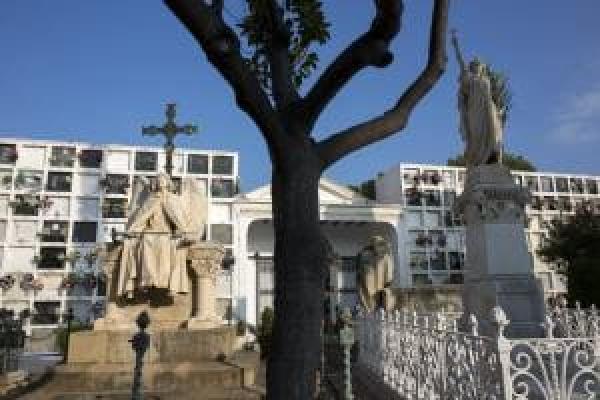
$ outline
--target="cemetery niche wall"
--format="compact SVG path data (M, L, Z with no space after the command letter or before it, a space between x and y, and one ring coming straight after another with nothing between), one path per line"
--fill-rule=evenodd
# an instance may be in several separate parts
M111 145L95 146L90 144L1 138L0 149L4 155L0 160L0 273L4 277L14 278L16 283L9 289L0 290L0 305L17 310L28 309L32 312L51 303L52 318L31 318L26 321L25 327L29 340L34 341L38 331L43 336L65 324L65 315L70 306L76 304L75 317L80 323L88 324L105 314L105 280L98 259L87 262L86 257L98 244L113 242L114 234L124 231L134 183L139 178L154 179L164 168L164 150L155 148ZM207 192L208 220L204 239L211 240L212 229L215 225L215 241L229 241L222 244L229 255L238 240L232 222L231 206L237 185L238 155L230 152L178 149L175 153L174 181L190 178L209 188L213 185L213 179L230 181L232 190L221 191L218 198ZM226 317L227 305L231 304L231 284L224 285L233 272L234 267L218 269L216 281L219 288L216 301L220 319ZM147 170L153 165L135 165L137 152L156 154L156 170ZM226 166L212 174L212 158L225 159ZM206 169L186 168L197 157L205 161ZM20 284L26 273L33 283ZM36 349L45 350L36 344Z

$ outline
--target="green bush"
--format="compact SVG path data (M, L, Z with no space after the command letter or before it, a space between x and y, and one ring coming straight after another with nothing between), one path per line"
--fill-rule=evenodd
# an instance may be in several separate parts
M66 325L60 327L55 330L55 335L56 345L60 352L64 354L66 350L67 336L67 330ZM75 320L71 324L71 331L70 329L71 334L75 332L82 331L92 330L93 326L89 324L83 323Z
M261 357L264 359L268 357L270 351L271 345L271 340L273 327L274 313L273 309L266 307L263 311L261 315L261 321L258 330L257 338L260 345Z

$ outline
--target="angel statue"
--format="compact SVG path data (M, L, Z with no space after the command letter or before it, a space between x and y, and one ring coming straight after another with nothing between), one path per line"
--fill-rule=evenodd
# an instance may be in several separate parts
M503 135L500 111L492 99L491 86L486 65L477 58L473 59L467 67L460 51L455 31L453 31L452 41L461 71L459 81L458 106L460 114L460 132L466 147L464 155L467 167L488 164L501 164L502 160Z
M394 277L394 263L392 250L387 240L380 236L376 235L371 238L369 244L362 249L358 256L358 268L357 275L359 298L362 307L370 312L377 308L383 308L388 311L394 307L394 296L391 287Z
M144 178L138 179L134 184L132 198L129 209L129 216L126 226L116 292L118 296L132 297L136 289L145 288L156 288L167 289L171 293L187 293L189 289L186 265L187 245L204 237L207 215L207 202L205 190L195 179L183 178L179 192L175 192L174 183L168 175L161 172L154 181L150 182Z

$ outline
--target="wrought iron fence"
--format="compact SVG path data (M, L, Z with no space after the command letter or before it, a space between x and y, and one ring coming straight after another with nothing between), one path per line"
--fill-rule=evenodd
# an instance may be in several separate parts
M556 326L550 316L546 318L544 338L509 339L504 336L504 330L509 322L500 308L494 308L491 319L497 329L492 337L478 335L478 321L472 316L468 319L466 332L457 331L455 322L449 323L446 315L442 313L426 318L416 313L398 312L359 315L357 319L357 335L359 351L358 363L394 391L405 398L434 400L441 399L548 400L600 399L600 362L598 329L593 330L594 335L587 337L554 337Z
M547 311L546 315L553 324L553 331L552 333L554 337L591 337L600 335L600 311L593 305L589 308L585 309L581 307L579 302L575 302L575 308L567 308L566 300L562 299L555 303L554 306Z

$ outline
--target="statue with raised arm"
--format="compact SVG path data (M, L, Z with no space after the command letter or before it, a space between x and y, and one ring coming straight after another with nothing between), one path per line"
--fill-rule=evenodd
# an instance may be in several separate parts
M180 193L175 192L173 183L170 176L160 173L154 182L149 182L143 178L137 180L134 184L131 204L124 239L116 291L118 296L132 297L137 289L150 288L168 289L172 293L187 293L189 289L186 265L188 243L201 240L204 233L206 218L206 199L204 191L198 186L198 182L190 178L185 178L182 182Z
M488 164L498 164L502 163L503 131L500 112L493 100L491 89L491 85L486 66L478 58L474 58L467 67L461 53L455 31L453 31L452 41L460 68L458 103L460 115L460 130L461 136L466 145L464 155L467 167Z

